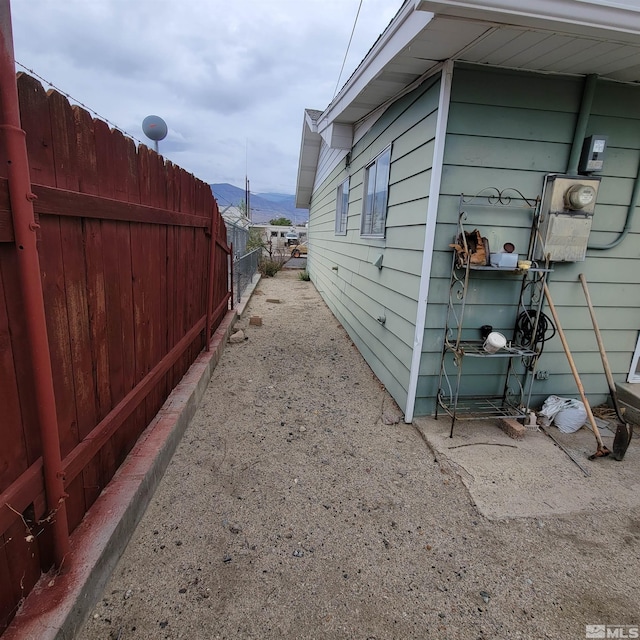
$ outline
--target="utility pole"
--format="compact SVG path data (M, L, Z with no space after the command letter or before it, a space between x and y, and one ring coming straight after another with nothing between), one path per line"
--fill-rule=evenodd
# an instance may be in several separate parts
M250 195L249 180L247 176L245 179L245 196L246 210L247 208L246 214L250 221L252 221L252 218L250 204Z

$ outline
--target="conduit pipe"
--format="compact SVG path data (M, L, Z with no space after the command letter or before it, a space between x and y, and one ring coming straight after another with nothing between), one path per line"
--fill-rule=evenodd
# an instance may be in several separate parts
M628 206L626 217L623 229L618 237L610 243L602 245L593 244L595 245L588 244L587 248L597 250L605 250L614 248L622 242L628 234L630 230L640 195L640 163L639 161L638 171L635 180L630 202Z
M586 133L588 122L590 116L598 78L596 74L592 74L587 76L585 80L580 108L576 125L566 173L572 176L578 175L579 162Z
M51 518L54 546L54 559L57 567L61 567L69 550L69 541L64 486L53 381L36 236L38 226L35 221L27 152L25 131L21 129L15 69L10 4L10 0L0 0L0 129L6 154L8 182L20 285L25 315L25 322L35 394L34 402L36 409L41 441L48 514Z
M578 175L579 162L591 112L598 78L596 74L586 76L580 109L576 126L566 173L573 176ZM610 243L602 245L596 244L589 244L587 248L595 250L606 250L614 248L622 242L629 233L640 196L640 162L635 180L630 203L628 207L623 229L618 237Z

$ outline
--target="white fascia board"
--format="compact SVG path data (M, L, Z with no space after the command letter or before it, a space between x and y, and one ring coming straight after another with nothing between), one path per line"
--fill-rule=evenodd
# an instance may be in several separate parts
M317 122L313 120L310 114L305 110L304 115L304 121L303 125L306 124L311 132L313 133L317 133L318 128L317 126Z
M423 11L417 11L414 2L407 2L402 8L400 12L392 21L337 96L327 108L318 123L320 133L333 122L340 120L340 115L384 68L392 58L402 51L429 23L433 19L434 15Z
M538 0L534 2L528 0L416 0L416 10L442 15L536 28L541 28L587 35L592 35L596 33L617 32L621 37L625 34L640 35L640 5L632 6L631 0Z
M445 144L451 97L451 93L454 64L452 60L448 60L443 65L436 125L436 130L428 200L418 300L410 374L404 421L409 424L413 421L424 338L428 298L431 279L431 275L440 193L441 189Z
M351 124L332 123L321 132L322 138L329 147L335 149L343 149L350 150L353 142L353 128Z
M295 204L297 208L309 209L317 167L321 142L321 136L314 129L316 128L312 120L305 111L303 122L303 130L299 157L297 179L295 195L296 197Z

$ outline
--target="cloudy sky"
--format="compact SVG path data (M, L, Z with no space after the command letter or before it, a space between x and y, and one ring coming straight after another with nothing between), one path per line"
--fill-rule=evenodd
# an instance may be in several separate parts
M208 183L230 183L243 188L246 166L253 191L294 193L304 107L324 109L332 99L358 9L361 0L11 0L16 60L142 141L141 121L150 113L163 117L170 128L166 140L160 143L161 153ZM345 82L402 4L402 0L363 0L340 86Z

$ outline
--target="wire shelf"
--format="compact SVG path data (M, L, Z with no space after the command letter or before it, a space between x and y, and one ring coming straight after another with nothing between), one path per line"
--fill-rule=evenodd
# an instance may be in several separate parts
M535 356L536 352L519 345L513 344L506 346L495 353L487 353L483 348L483 341L471 341L461 341L457 347L453 344L447 344L449 350L461 352L464 356L489 358L522 357L528 357Z
M439 395L438 400L440 405L448 415L461 421L484 420L492 418L525 418L527 413L525 408L512 405L501 396L479 397L459 397L455 408L450 404L446 402L445 398Z

